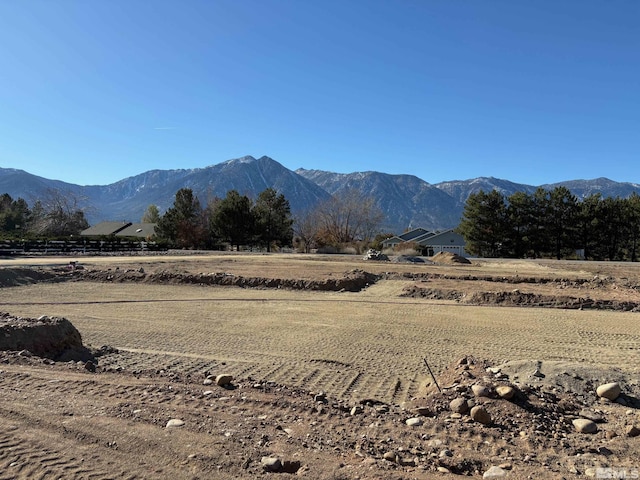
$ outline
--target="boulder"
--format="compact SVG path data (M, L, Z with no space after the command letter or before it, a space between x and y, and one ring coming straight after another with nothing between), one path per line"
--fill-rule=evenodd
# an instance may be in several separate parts
M514 387L512 386L506 385L503 385L496 387L496 392L500 398L502 398L506 400L511 400L515 395L516 391Z
M449 406L451 411L462 414L466 413L468 410L468 404L466 399L461 397L458 397L451 401Z
M269 472L277 472L281 471L282 467L282 463L280 459L276 457L265 456L261 458L261 464L263 467L264 471Z
M489 413L484 407L480 406L476 406L471 409L470 414L471 418L475 421L484 425L489 425L493 422L491 416Z
M585 419L583 418L573 419L572 423L577 432L582 433L593 433L597 432L598 428L595 422L591 420Z
M181 427L185 425L185 423L183 420L179 419L171 419L167 422L166 427L166 428L170 428Z
M620 384L616 382L612 382L598 386L596 390L597 395L602 398L605 398L612 401L617 399L621 392L621 388Z
M506 477L507 473L507 471L502 468L498 466L493 466L483 473L483 479L495 479L502 478Z
M230 385L233 380L233 376L229 374L221 374L216 376L215 381L217 385L221 386L225 386Z
M413 417L415 418L410 418L405 421L406 424L411 427L418 426L422 425L423 423L422 419L418 417Z
M471 387L473 394L477 397L490 397L490 392L489 388L483 385L474 385Z

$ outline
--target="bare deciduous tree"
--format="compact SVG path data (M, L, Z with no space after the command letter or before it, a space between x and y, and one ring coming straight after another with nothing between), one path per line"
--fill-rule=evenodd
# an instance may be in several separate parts
M384 217L380 209L376 206L374 198L368 197L356 189L350 189L336 194L317 208L317 218L321 230L320 235L325 243L337 246L346 244L367 243L371 240L377 231Z

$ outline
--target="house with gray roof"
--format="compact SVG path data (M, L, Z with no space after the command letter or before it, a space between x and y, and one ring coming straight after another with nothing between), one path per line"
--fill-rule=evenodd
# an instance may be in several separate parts
M155 234L156 223L134 223L121 230L115 234L118 237L138 237L147 239L153 237Z
M420 228L386 239L382 243L384 249L393 248L403 243L409 243L416 244L422 249L423 255L432 256L441 252L448 252L455 253L462 256L467 256L465 249L465 241L463 237L452 229L443 231L429 231L425 229Z
M155 233L155 228L157 224L153 223L110 222L102 222L82 231L79 235L86 237L102 237L106 236L129 237L135 237L143 239L151 238Z

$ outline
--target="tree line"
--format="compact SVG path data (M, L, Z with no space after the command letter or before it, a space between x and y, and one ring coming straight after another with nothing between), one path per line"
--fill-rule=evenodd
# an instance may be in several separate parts
M640 237L640 196L634 193L629 198L609 197L603 198L601 194L592 194L579 201L566 187L557 187L552 190L538 188L532 195L519 191L507 197L496 190L487 193L483 191L470 195L465 204L462 220L457 230L466 240L466 249L469 253L484 257L538 258L543 257L558 258L582 258L594 260L638 260L638 241Z
M337 251L349 246L358 250L369 244L383 218L381 211L375 207L374 201L353 190L334 195L314 208L293 217L289 201L271 187L260 193L255 201L235 190L229 190L224 198L213 198L203 207L191 189L183 188L176 193L173 205L161 216L156 205L150 205L142 218L143 222L157 223L156 232L159 241L181 248L199 248L206 249L231 245L238 249L242 246L257 247L270 251L274 248L290 246L306 252L316 248L330 247Z
M46 192L42 199L36 200L31 208L23 198L14 199L7 193L0 195L0 233L3 237L12 239L35 237L60 238L78 234L89 226L84 210L79 206L80 202L76 196L71 194L64 194L60 191L51 189Z
M161 216L156 205L149 206L143 217L144 222L157 223L156 234L159 240L179 248L211 249L224 244L230 244L238 249L242 246L260 246L269 251L274 247L291 245L293 234L290 204L283 195L270 188L261 192L255 202L245 195L241 195L235 190L229 190L224 198L213 198L203 207L190 188L182 188L175 195L174 204Z

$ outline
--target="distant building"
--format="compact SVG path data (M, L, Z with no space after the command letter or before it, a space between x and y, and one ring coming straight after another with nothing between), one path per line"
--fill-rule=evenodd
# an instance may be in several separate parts
M466 242L463 237L452 229L443 231L429 231L423 228L416 228L400 235L394 236L387 239L382 242L383 248L393 248L403 243L413 243L422 248L422 253L427 256L432 256L441 252L448 252L455 253L462 256L467 256L465 249Z

